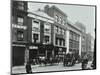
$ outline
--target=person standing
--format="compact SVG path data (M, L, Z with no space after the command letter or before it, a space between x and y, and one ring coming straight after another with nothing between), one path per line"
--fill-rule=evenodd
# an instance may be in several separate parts
M26 73L32 73L32 70L30 62L27 62L25 69L26 67Z
M82 70L86 70L87 69L88 59L87 55L85 55L82 61Z

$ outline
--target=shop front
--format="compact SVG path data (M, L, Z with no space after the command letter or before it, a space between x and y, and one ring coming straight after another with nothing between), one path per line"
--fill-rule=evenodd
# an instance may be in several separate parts
M45 52L44 48L42 44L34 44L30 43L29 46L29 61L33 63L36 62L34 63L38 63L39 62L39 58L42 56L45 56Z
M54 49L54 55L57 59L58 57L58 60L62 62L65 54L66 54L66 47L57 47L57 45Z
M52 45L45 45L45 47L46 59L49 59L54 57L54 46Z
M24 65L25 61L25 53L26 45L24 44L13 43L12 46L12 65L15 66Z

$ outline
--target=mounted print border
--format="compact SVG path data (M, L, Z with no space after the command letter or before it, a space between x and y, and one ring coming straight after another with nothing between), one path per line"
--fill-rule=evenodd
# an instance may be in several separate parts
M11 73L12 75L17 74L27 74L40 73L61 72L85 70L92 70L96 69L96 19L97 9L96 5L88 5L76 4L58 3L29 1L25 1L11 0Z

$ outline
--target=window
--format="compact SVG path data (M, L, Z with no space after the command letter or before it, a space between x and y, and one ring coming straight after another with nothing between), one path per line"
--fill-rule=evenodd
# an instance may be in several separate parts
M63 29L59 28L59 34L62 34L62 30Z
M61 32L61 28L58 28L58 34L62 33Z
M55 32L58 33L58 26L55 26Z
M69 49L72 49L73 47L73 41L71 40L69 40Z
M39 21L33 20L32 23L32 30L36 31L40 31L40 25Z
M62 18L60 16L59 23L62 24Z
M64 35L65 34L65 30L63 28L62 30L62 34Z
M59 41L60 47L62 44L62 40L60 38Z
M64 21L63 19L62 24L65 25L66 23L65 19Z
M24 36L23 31L17 31L17 40L19 41L23 41Z
M69 38L72 39L73 37L73 35L71 31L70 34Z
M59 22L59 18L57 14L55 17L56 22Z
M49 36L45 36L45 43L49 43Z
M24 3L22 2L18 2L18 8L22 10L24 10Z
M44 32L49 33L51 32L51 25L46 23L45 25L44 23Z
M58 38L55 38L55 42L56 40L55 44L58 45L58 41L59 43Z
M65 46L65 40L61 40L63 41L63 46Z
M38 43L37 42L39 38L39 34L34 33L33 36L34 43Z
M18 25L23 25L24 21L23 17L18 17L17 19Z

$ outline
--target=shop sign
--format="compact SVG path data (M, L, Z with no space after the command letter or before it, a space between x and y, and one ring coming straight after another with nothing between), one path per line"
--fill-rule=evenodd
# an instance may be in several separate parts
M21 47L25 47L25 45L13 44L11 45L13 46L15 46L18 47L16 46Z
M38 49L38 47L36 46L29 46L29 49Z
M12 24L13 29L14 28L17 28L26 30L28 28L25 26L14 24Z

